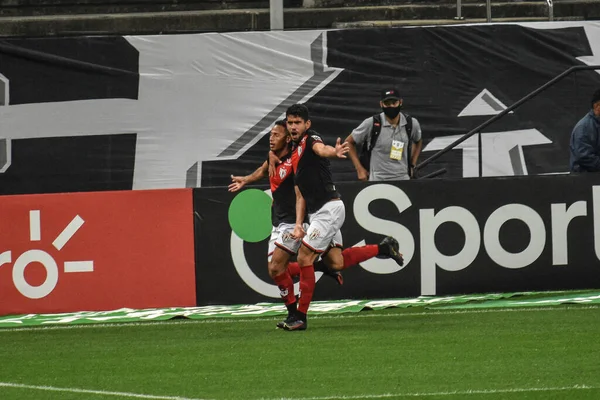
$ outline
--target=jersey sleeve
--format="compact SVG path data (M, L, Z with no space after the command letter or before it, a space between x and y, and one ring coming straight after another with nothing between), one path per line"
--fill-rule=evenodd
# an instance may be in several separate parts
M307 145L312 149L315 143L324 143L323 140L320 135L316 134L317 133L313 133L309 135L307 139Z
M308 138L309 142L308 142L311 146L316 143L323 143L323 139L321 136L314 133Z

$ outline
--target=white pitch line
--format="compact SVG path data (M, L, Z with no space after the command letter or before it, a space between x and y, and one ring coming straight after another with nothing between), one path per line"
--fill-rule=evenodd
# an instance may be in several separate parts
M516 388L508 389L493 389L433 392L394 393L352 395L325 396L319 397L304 397L262 398L258 400L337 400L380 399L396 397L430 397L434 396L441 397L446 396L488 394L500 394L519 393L542 392L586 390L596 390L600 388L598 387L580 384L571 386L559 387ZM19 389L76 393L92 394L104 396L111 396L146 399L163 400L208 400L208 399L153 395L142 394L126 392L119 392L81 389L77 388L65 388L46 386L29 385L6 382L0 382L0 387L14 388Z
M34 390L47 391L62 392L75 393L92 394L106 396L113 396L145 399L168 400L207 400L209 399L191 398L172 396L167 396L151 395L123 392L119 392L95 390L91 390L75 388L64 388L48 386L43 386L29 385L6 382L0 382L0 387L4 387L21 389Z
M216 317L212 319L161 320L160 321L150 320L143 322L131 322L97 323L70 325L46 324L27 327L0 327L0 334L12 332L58 330L81 329L106 328L149 327L160 325L207 324L243 323L273 321L279 319L286 314L283 313L277 316L258 316L254 318L244 318ZM398 314L363 314L349 313L333 315L317 315L311 316L311 320L343 319L356 318L397 318L419 316L429 316L471 314L503 313L510 312L576 311L579 310L600 309L600 305L594 305L590 306L579 306L559 308L553 307L514 308L504 309L480 309L444 311L438 311Z
M591 390L600 389L599 387L584 385L576 385L564 387L530 388L496 389L437 392L405 393L393 393L375 394L330 396L318 397L296 397L274 398L263 398L259 400L344 400L367 399L378 399L402 397L430 397L435 396L440 397L447 396L487 394L501 394L518 393L541 392L563 391L582 390Z
M84 220L77 214L68 225L64 229L54 241L53 245L56 249L60 251L64 246L73 236L81 227L84 223Z

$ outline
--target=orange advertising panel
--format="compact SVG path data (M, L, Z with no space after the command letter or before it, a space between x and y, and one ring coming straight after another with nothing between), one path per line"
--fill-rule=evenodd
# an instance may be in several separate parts
M192 191L188 189L164 190L104 192L11 196L0 197L0 315L12 314L107 310L122 308L145 308L195 305L195 284Z

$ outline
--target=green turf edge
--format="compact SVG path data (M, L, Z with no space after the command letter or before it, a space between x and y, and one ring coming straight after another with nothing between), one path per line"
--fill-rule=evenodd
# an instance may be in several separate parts
M600 290L579 290L573 291L524 292L458 295L448 296L422 296L415 298L371 300L352 300L316 301L311 304L311 314L316 316L330 314L355 313L367 310L381 310L389 308L452 309L535 307L563 304L600 304ZM108 311L87 311L52 314L26 314L0 317L0 328L31 327L37 326L121 323L160 321L175 319L199 319L269 317L284 315L287 311L281 303L258 303L253 305L233 305L151 309L131 309L125 308Z

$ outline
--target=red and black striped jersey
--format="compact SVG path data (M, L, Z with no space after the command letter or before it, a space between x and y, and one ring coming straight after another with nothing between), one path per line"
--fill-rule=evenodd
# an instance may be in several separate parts
M273 200L272 207L272 222L275 227L282 223L290 223L292 224L296 222L296 197L294 185L294 173L290 154L288 153L285 157L281 158L281 163L276 166L276 175L269 178Z
M328 159L318 156L313 150L314 143L323 143L322 139L315 130L309 129L299 142L292 147L292 161L295 177L295 182L305 200L308 213L313 213L320 209L323 205L332 199L341 197L334 184L332 178L330 163Z

